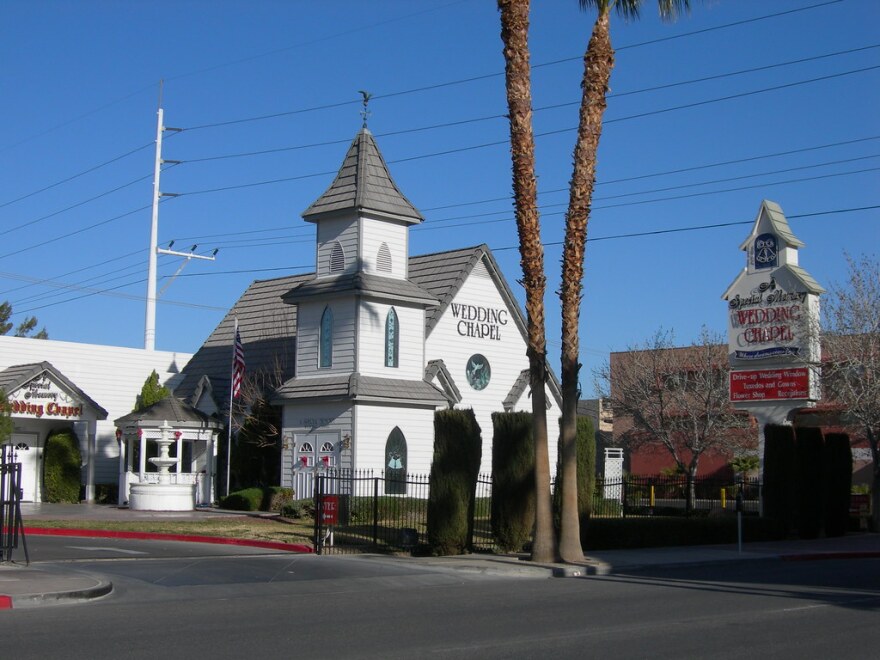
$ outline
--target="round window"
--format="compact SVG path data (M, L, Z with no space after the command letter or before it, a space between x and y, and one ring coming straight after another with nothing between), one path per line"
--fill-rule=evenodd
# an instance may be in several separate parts
M491 376L491 369L488 361L482 354L474 354L468 360L466 366L466 377L469 384L476 390L483 390L488 386Z

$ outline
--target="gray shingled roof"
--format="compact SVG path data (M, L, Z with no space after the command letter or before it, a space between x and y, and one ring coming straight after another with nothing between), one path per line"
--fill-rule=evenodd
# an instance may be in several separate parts
M253 282L181 372L183 377L174 394L190 401L203 374L210 378L215 401L222 410L228 403L234 318L238 316L245 355L247 372L269 369L281 375L277 383L287 382L294 373L294 341L296 326L296 306L283 304L282 297L289 293L293 299L297 296L297 289L314 280L314 273ZM409 257L409 282L440 303L426 308L426 336L430 333L476 264L485 257L487 268L496 280L513 313L512 318L523 335L526 331L525 318L514 295L506 283L488 247L481 245L449 251ZM550 388L558 399L561 395L558 381L551 370Z
M302 215L306 221L316 221L320 215L352 210L372 212L406 221L412 224L423 221L423 217L401 192L394 181L370 131L364 127L354 139L334 180L329 187Z
M463 397L445 363L442 359L435 359L428 362L425 372L425 379L428 383L435 379L439 382L448 400L453 404L459 403Z
M152 422L161 422L165 421L181 426L208 428L218 428L222 426L222 422L197 410L174 396L169 396L153 404L144 410L130 413L114 421L118 427L134 425Z
M503 409L506 411L511 411L515 408L516 403L529 386L530 380L530 373L529 368L521 371L507 396L503 402Z
M47 361L37 363L31 363L11 366L0 372L0 387L7 396L31 380L47 371L53 378L78 399L90 406L96 411L96 418L103 420L107 418L108 412Z
M791 229L787 220L780 206L776 203L769 200L762 200L761 206L757 215L755 227L760 219L763 211L765 212L773 231L787 246L791 247L800 248L806 245L796 237ZM743 242L739 248L746 251L754 235L755 228Z
M301 284L283 296L284 302L291 304L309 298L329 296L342 293L351 293L382 298L388 300L403 301L434 305L438 302L432 295L410 281L358 272L330 278L315 279Z
M277 404L303 399L323 398L357 400L391 400L407 402L428 403L435 405L447 403L447 397L435 387L428 382L366 376L355 374L296 379L289 380L277 390L272 403Z

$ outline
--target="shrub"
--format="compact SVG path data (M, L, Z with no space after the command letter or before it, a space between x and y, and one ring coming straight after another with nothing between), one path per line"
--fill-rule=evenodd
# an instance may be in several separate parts
M596 484L595 463L596 450L595 445L595 434L591 418L584 416L578 416L576 422L577 478L577 491L580 534L582 544L588 531L589 522L592 514L593 496ZM562 484L561 451L561 446L558 453L556 476L553 495L554 525L558 531L561 512L561 488Z
M234 492L220 499L219 504L220 508L224 509L240 511L260 511L264 496L263 488L249 488Z
M447 410L436 412L434 420L435 437L433 459L430 474L430 487L427 508L427 537L432 553L441 555L462 554L471 547L475 506L476 483L481 459L482 444L480 430L473 410Z
M850 496L852 484L852 453L848 434L840 433L830 433L825 436L824 457L822 462L824 470L824 527L826 536L843 536L847 530L849 514Z
M95 485L95 502L101 504L118 504L118 483L100 483Z
M81 483L81 468L82 464L78 438L70 428L51 432L46 442L43 465L44 469L43 480L43 501L57 503L78 503L79 499Z
M530 538L535 517L536 491L534 476L535 461L532 428L532 417L530 413L520 412L516 413L493 413L493 439L492 462L493 469L492 528L497 546L503 551L521 551Z
M794 523L795 491L795 454L794 431L792 427L780 425L766 425L764 432L765 439L764 454L764 516L778 524L783 535L788 535Z
M314 518L314 499L309 499L291 500L282 504L280 511L281 516L295 519Z
M590 534L584 545L584 550L597 550L735 543L737 539L737 521L735 517L655 517L648 518L606 519L595 518L591 520ZM779 527L774 520L752 516L743 516L743 541L748 542L769 541L782 539Z
M811 539L820 536L823 520L823 479L823 438L820 428L802 427L795 430L796 446L795 458L796 470L795 482L797 486L797 525L800 538Z

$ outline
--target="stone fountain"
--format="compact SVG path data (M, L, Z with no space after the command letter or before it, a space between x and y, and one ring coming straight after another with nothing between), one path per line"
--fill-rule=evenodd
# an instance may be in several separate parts
M169 456L169 446L176 441L171 435L172 427L165 421L159 426L160 436L156 441L159 448L159 456L148 460L159 469L155 476L155 481L149 480L131 484L130 489L129 508L133 510L162 511L189 511L195 509L196 497L196 484L177 484L175 476L168 470L179 462L179 458Z

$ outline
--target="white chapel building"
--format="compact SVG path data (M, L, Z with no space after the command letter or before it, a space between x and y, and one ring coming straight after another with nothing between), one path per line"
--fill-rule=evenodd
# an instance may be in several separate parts
M228 406L230 357L236 318L243 344L248 375L274 387L270 402L282 408L282 486L294 488L298 497L310 497L314 474L327 469L373 470L389 475L428 474L432 460L434 411L446 408L472 408L483 433L482 471L491 470L492 412L531 411L525 317L487 245L418 256L409 256L409 229L424 219L397 187L370 131L364 127L355 137L332 184L303 214L303 219L316 225L316 272L253 282L186 366L174 394L206 413L222 411ZM559 383L552 376L548 386L548 420L552 430L561 405ZM555 442L551 442L551 464L555 464Z

